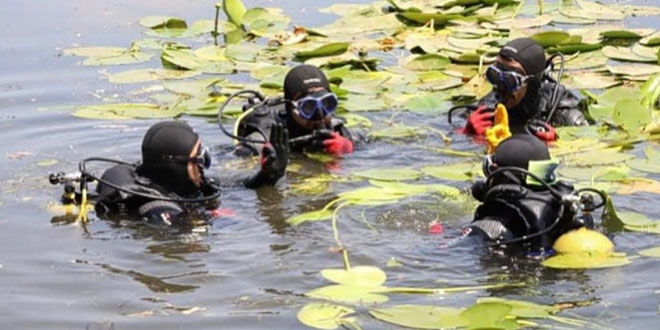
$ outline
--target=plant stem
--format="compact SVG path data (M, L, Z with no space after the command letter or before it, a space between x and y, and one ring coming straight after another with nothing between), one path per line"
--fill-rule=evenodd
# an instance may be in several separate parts
M218 44L217 40L218 32L219 14L220 6L216 5L215 21L213 34L214 38L214 42L217 47Z

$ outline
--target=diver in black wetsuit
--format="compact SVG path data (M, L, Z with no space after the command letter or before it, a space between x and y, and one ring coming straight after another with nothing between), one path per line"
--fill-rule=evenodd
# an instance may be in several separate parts
M557 165L556 161L551 160L547 147L543 142L529 134L523 133L514 135L501 142L493 154L486 157L483 168L488 180L475 182L472 187L472 195L481 202L475 213L474 218L467 230L472 234L481 235L485 240L498 244L524 243L534 250L544 251L550 249L557 238L567 231L584 226L593 227L593 219L587 214L579 215L577 205L577 193L570 184L557 179L555 172Z
M98 180L96 189L97 195L89 197L94 201L97 214L101 216L119 217L136 216L154 225L177 226L185 226L188 214L216 207L221 192L218 183L205 175L204 170L211 166L211 157L207 148L203 146L201 139L191 126L181 121L165 121L154 125L146 132L142 144L142 163L134 164L96 158L91 158L81 162L82 182ZM281 125L275 125L271 131L270 142L261 152L261 168L257 173L244 180L244 186L251 188L275 184L284 174L288 159L287 132ZM99 179L85 170L85 163L95 161L104 161L117 164L107 169ZM82 187L77 195L68 194L68 202L81 201ZM51 183L65 183L55 177L51 176Z
M311 65L299 65L290 70L285 77L284 86L284 97L266 101L254 106L254 102L246 106L246 111L237 121L235 131L238 136L255 142L240 142L236 149L238 155L252 155L257 154L263 144L259 142L269 135L272 126L277 123L283 125L289 132L291 150L297 152L304 151L320 151L336 155L348 154L353 152L356 139L346 127L343 119L333 115L338 106L337 96L331 92L329 83L324 73L316 67Z
M554 141L557 137L553 126L576 126L589 125L579 107L581 100L579 95L558 83L546 73L547 64L543 48L534 40L527 38L519 38L509 42L500 50L495 63L486 70L486 78L493 86L493 91L478 101L477 105L467 107L474 110L469 116L462 132L482 136L487 129L493 125L493 112L499 102L507 107L510 127L513 133L530 132L545 141Z

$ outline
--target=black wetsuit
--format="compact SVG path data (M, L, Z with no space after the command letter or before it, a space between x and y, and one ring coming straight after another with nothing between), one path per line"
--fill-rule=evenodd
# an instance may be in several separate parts
M325 148L322 143L323 135L314 136L313 132L311 132L299 126L287 112L284 103L276 106L258 106L245 115L237 124L237 136L246 137L253 140L264 141L270 134L271 128L274 123L280 123L288 130L289 136L289 141L301 138L299 141L290 144L291 151L298 152L306 151L317 152L321 151ZM331 127L328 131L339 133L342 136L349 139L355 143L356 138L348 129L345 125L345 120L339 117L333 117L331 123ZM258 155L263 144L259 143L250 143L240 142L237 152L242 155ZM303 138L306 136L310 138Z
M508 110L510 127L513 133L523 133L526 128L526 124L531 120L538 120L545 121L550 114L553 104L551 104L553 94L555 90L556 83L546 78L540 85L531 81L528 86L528 90L520 104L513 108ZM580 108L581 97L576 93L559 84L557 93L559 100L557 108L552 116L550 123L553 127L570 126L581 126L590 124L585 118ZM478 105L484 105L495 110L498 102L496 92L493 91L478 101Z
M527 244L534 250L549 250L560 235L568 231L585 225L592 226L592 219L583 217L578 219L575 210L568 209L548 190L540 186L528 186L509 172L507 177L487 188L482 180L472 186L473 196L481 202L476 211L470 227L473 233L483 236L487 241L506 243L511 240ZM563 195L571 194L574 190L572 185L562 181L559 181L552 185L554 189ZM530 239L517 240L526 236Z
M95 208L98 215L109 217L137 217L157 226L174 226L178 227L188 225L187 215L195 211L203 212L207 208L213 208L217 207L217 201L181 204L173 201L159 200L141 196L118 190L100 182L97 187L97 198ZM138 174L135 166L123 165L116 165L106 170L100 178L130 191L161 197L175 198L197 198L216 194L220 189L209 179L205 178L203 183L196 192L184 196L180 196L156 184L149 179Z

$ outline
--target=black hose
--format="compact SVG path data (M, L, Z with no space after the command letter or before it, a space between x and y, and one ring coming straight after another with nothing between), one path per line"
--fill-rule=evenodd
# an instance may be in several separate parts
M81 189L85 187L87 181L95 180L98 182L120 191L133 195L149 199L174 202L179 203L201 203L217 199L221 196L222 192L219 186L212 184L217 190L217 192L211 195L207 196L192 198L171 197L140 192L131 190L98 177L86 170L87 163L92 162L100 162L111 163L135 167L135 165L127 162L112 159L96 157L83 159L79 164L79 170L81 173Z
M455 127L454 123L452 121L453 113L458 110L466 110L463 112L469 112L474 111L477 107L477 105L459 105L453 107L449 109L447 116L448 116L448 123L453 126Z
M551 71L554 67L553 61L556 57L560 57L560 66L558 75L555 81L555 86L551 100L550 105L551 103L551 109L545 121L546 123L550 124L552 118L558 107L560 100L558 93L565 66L565 59L563 53L556 53L549 58L548 62L551 69Z
M230 95L220 107L219 106L217 117L219 126L222 132L229 137L236 140L247 143L264 143L268 142L269 138L259 129L255 130L258 132L264 137L264 140L256 140L238 136L235 135L226 130L222 123L222 118L224 110L231 100L237 97L242 95L249 94L259 99L259 103L252 105L251 109L252 108L266 104L266 99L260 92L252 90L243 90Z

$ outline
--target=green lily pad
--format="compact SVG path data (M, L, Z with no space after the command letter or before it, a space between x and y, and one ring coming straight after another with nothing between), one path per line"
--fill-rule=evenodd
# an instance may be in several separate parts
M475 168L474 163L458 163L454 164L450 164L442 166L424 166L421 170L424 174L432 176L441 179L445 180L458 181L467 181L472 179L478 174L478 170Z
M604 268L620 267L629 264L630 260L625 256L621 256L616 254L594 253L570 253L566 254L560 254L547 259L542 262L542 265L550 268L563 269L581 269Z
M388 138L393 139L414 137L420 135L420 132L418 127L399 125L395 125L378 130L369 132L369 136L376 139Z
M646 62L655 63L657 62L657 58L644 57L634 53L631 48L625 47L606 46L602 48L602 53L609 58L623 61L640 62Z
M595 2L584 0L575 0L580 8L574 7L563 7L560 9L560 13L566 16L589 19L600 20L621 20L626 17L623 12L611 9L607 6Z
M186 49L178 49L168 48L163 50L161 57L164 66L168 68L184 69L197 71L203 73L228 74L236 72L234 64L228 61L221 61L209 60L198 57L191 51Z
M356 287L380 287L387 279L385 272L376 267L370 266L354 266L347 270L345 269L325 269L321 271L321 275L330 281L340 284Z
M249 62L255 62L259 53L262 48L258 45L247 43L243 43L241 44L227 45L225 51L224 55L228 58L236 61Z
M328 220L332 218L333 211L328 209L324 209L320 210L306 212L289 218L285 221L293 226L299 225L305 222L312 221L319 221Z
M609 75L604 75L599 73L588 71L582 71L578 72L571 72L567 77L562 80L562 82L568 89L604 89L616 86L622 84L622 82L616 79L615 76Z
M183 29L187 28L187 24L186 24L185 20L179 18L167 16L148 16L140 19L139 24L143 26L151 29L168 28L176 28Z
M145 82L166 79L164 80L177 79L183 79L193 77L199 75L200 72L180 70L156 69L139 69L135 70L132 70L120 72L112 74L108 77L109 82L122 84L129 83Z
M466 18L459 14L449 14L431 13L427 13L412 11L408 11L397 14L406 20L419 24L426 24L433 20L434 26L439 27L443 26L447 23L453 20L463 20Z
M639 63L632 63L630 64L626 64L614 66L608 65L606 66L609 71L613 74L621 75L634 76L645 76L653 74L660 73L660 66L658 65Z
M342 54L346 52L350 44L345 42L336 42L327 44L309 51L302 51L295 53L296 58L305 59L318 57L333 56Z
M325 303L311 303L306 305L298 312L297 317L300 322L307 326L319 329L324 329L331 330L336 329L344 323L347 316L355 312L353 309L347 307Z
M411 70L417 71L421 71L442 70L450 63L450 59L448 57L438 54L432 54L427 54L415 56L408 61L405 65L405 67Z
M385 181L394 181L411 180L415 180L422 176L420 172L412 169L402 168L392 168L388 169L384 168L377 168L379 169L362 170L364 171L353 172L352 175L364 178Z
M580 52L588 52L596 50L603 48L602 44L595 44L581 43L579 44L571 44L559 45L546 49L550 53L555 53L572 54Z
M545 48L558 45L571 36L569 34L563 31L544 31L533 35L529 37L536 41L540 44Z
M654 248L650 248L639 251L639 254L643 256L649 257L660 258L660 247L652 247Z
M508 329L509 327L506 322L505 318L514 308L508 304L497 302L482 302L471 306L462 312L461 312L460 317L468 321L470 329ZM515 325L513 329L518 328Z
M64 49L63 52L66 55L73 56L96 57L102 57L113 56L121 54L127 50L125 48L117 47L94 46L92 47L80 47Z
M245 6L241 0L223 0L222 7L229 21L235 25L240 27L242 23L242 19L247 10Z
M415 305L399 305L389 308L374 309L369 311L369 314L382 321L410 328L423 329L448 329L464 327L469 324L461 315L462 310L456 308L435 306Z
M383 98L372 95L368 95L350 94L347 100L341 101L339 105L342 109L353 112L354 111L358 112L361 111L377 111L384 110L387 106Z
M596 68L605 66L608 62L608 58L604 56L601 52L586 52L573 57L566 60L565 66L565 70L583 70Z
M309 291L305 293L305 296L309 297L350 304L370 305L377 304L381 304L386 302L390 299L383 294L372 293L372 290L376 290L376 287L357 287L339 284L333 285L326 286Z
M660 173L660 163L656 160L652 160L635 158L628 161L629 166L634 169L640 171L652 173Z
M181 110L177 109L169 109L155 104L141 103L121 103L117 104L107 104L84 106L77 107L75 112L71 114L75 116L83 118L113 120L119 119L166 118L172 118L181 114Z
M635 99L626 99L618 101L615 105L613 116L613 121L617 124L621 126L627 131L631 132L638 131L643 127L651 122L652 116L650 109L641 105L639 101Z
M410 111L424 113L431 113L438 114L447 112L450 107L446 101L446 96L441 96L437 94L431 93L427 93L415 96L407 100L404 105L404 108Z
M508 313L511 315L522 318L538 318L542 319L547 318L551 315L556 313L560 310L553 306L539 304L523 301L506 299L495 297L483 297L477 299L477 303L499 303L508 305L512 307L512 310Z

